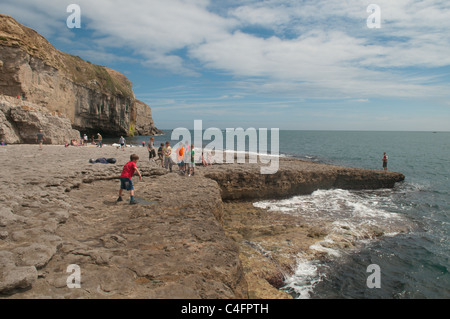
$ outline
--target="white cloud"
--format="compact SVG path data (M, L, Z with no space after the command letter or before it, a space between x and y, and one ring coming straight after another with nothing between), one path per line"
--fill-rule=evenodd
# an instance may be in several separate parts
M88 19L88 28L93 29L101 44L107 47L127 47L144 58L145 64L163 68L176 72L194 74L191 70L187 70L184 65L184 58L176 51L185 50L191 46L219 38L227 34L227 30L236 23L220 17L207 10L208 1L185 1L181 0L159 1L130 1L124 0L108 1L104 0L94 1L80 0L80 4L83 9L83 13Z
M183 58L177 52L206 41L210 41L226 35L238 22L233 19L226 19L208 11L209 0L168 0L164 1L152 0L95 0L78 0L77 4L81 7L82 26L87 30L93 32L93 42L95 46L110 50L126 48L141 56L145 64L167 69L171 71L191 74L195 73L185 68ZM29 0L3 0L2 9L20 21L36 29L46 37L60 37L61 31L69 37L70 33L65 26L66 19L69 15L66 11L67 3L55 0L44 0L37 2Z
M97 49L103 61L138 59L144 66L161 68L172 73L198 77L204 70L224 72L235 77L242 86L239 93L254 92L286 94L307 97L366 99L366 97L440 95L448 94L444 84L436 84L433 72L413 76L404 69L417 68L438 68L450 65L449 4L443 1L429 0L376 0L381 9L382 29L369 30L366 26L368 0L331 0L323 1L301 0L229 1L187 0L78 0L82 13L82 26L92 32L91 47L79 48L80 56L83 50L88 57ZM70 37L70 32L64 27L68 2L53 0L3 0L2 10L26 21L45 35L57 38ZM246 31L248 26L259 26L266 29L266 34ZM117 56L122 48L133 53L133 57Z
M266 78L261 87L269 91L283 91L291 89L308 97L342 97L346 95L379 96L383 95L394 96L437 94L441 88L433 88L422 86L423 77L415 79L409 78L405 80L397 74L383 70L389 63L394 64L390 57L384 57L381 53L384 49L378 45L367 45L364 40L351 37L341 32L327 32L317 31L295 39L283 40L277 37L273 37L266 39L240 32L236 32L228 37L221 40L202 44L191 50L191 56L203 62L207 68L224 70L234 75L245 77ZM381 68L376 70L380 64Z
M283 25L291 19L289 11L286 10L286 7L282 6L276 8L257 6L258 7L246 6L241 6L230 10L230 16L236 17L240 21L242 25L258 25L263 26L269 28L274 28L278 26Z
M38 31L42 35L48 38L54 36L58 36L71 37L70 31L66 26L66 20L69 14L65 12L68 4L64 5L63 2L56 0L36 1L24 0L2 0L1 7L1 13L10 15L23 24Z

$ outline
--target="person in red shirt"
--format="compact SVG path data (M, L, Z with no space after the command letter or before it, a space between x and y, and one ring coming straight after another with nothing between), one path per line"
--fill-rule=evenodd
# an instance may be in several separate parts
M383 163L383 167L385 171L387 171L387 167L388 157L386 153L384 152L382 161Z
M119 197L117 200L117 202L123 201L122 194L124 189L130 192L130 204L132 205L138 203L134 199L134 188L132 180L133 175L136 173L139 175L139 180L142 180L142 176L137 167L137 161L139 160L139 156L135 154L132 154L128 163L124 165L120 178L121 184L119 192Z

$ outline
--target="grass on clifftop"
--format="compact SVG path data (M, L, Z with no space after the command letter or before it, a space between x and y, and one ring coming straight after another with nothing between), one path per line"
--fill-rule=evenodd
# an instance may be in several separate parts
M72 78L75 83L95 88L97 85L103 92L109 92L113 94L119 94L127 98L134 98L131 82L127 78L116 71L112 72L112 69L109 73L107 68L103 66L93 64L84 60L79 57L68 54L65 54L66 56L63 67L72 75Z

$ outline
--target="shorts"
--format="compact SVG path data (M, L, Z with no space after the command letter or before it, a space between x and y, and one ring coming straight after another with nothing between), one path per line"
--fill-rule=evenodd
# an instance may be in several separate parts
M195 162L190 162L189 165L189 167L195 167Z
M180 167L183 167L185 165L184 161L182 161L178 163L179 168Z
M387 167L387 162L383 162L383 168Z
M134 188L132 180L128 178L125 178L121 177L120 179L121 183L121 187L119 188L129 191L134 190Z

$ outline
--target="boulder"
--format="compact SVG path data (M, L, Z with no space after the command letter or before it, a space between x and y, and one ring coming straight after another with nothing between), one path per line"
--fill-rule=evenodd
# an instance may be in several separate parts
M79 131L73 129L69 119L63 115L48 110L35 104L10 97L0 95L0 139L9 144L24 143L30 144L36 142L36 135L41 129L44 134L44 143L49 144L64 144L74 139L80 139L80 135Z
M14 260L14 254L8 251L0 251L0 294L4 294L13 292L14 290L27 288L31 286L34 281L36 281L38 276L36 268L34 266L30 266L16 267Z

